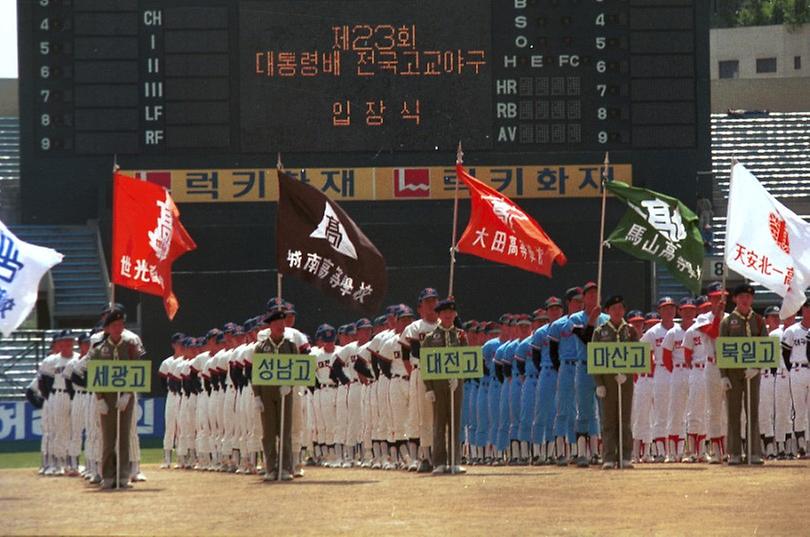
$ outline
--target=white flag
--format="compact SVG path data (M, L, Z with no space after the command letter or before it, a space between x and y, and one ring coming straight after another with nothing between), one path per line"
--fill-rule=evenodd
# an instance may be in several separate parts
M40 280L49 269L62 261L64 255L52 249L34 245L21 241L0 221L0 332L7 337L26 319L36 302Z
M774 198L742 164L735 164L732 169L726 226L725 258L728 268L765 287L783 297L780 316L784 319L795 315L805 301L805 291L810 283L810 225Z

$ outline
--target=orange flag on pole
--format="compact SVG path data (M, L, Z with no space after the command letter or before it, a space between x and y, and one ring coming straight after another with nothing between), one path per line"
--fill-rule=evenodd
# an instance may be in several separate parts
M456 165L457 177L469 187L472 208L469 223L457 245L459 251L550 277L554 261L560 266L566 265L567 259L563 253L533 218L526 213L510 199L499 192L468 174L460 163Z

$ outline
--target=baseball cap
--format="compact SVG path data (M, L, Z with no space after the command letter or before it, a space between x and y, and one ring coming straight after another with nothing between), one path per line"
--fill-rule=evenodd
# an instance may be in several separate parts
M736 286L733 290L731 295L735 297L741 294L747 294L754 295L755 293L753 286L747 283Z
M766 307L763 313L764 316L773 315L779 315L780 313L780 308L777 306L774 305Z
M606 309L613 305L621 303L623 303L623 296L621 295L612 295L606 300L604 304L604 308Z
M562 302L559 298L555 296L550 296L545 302L545 309L547 310L551 307L558 306L556 307L561 307L563 306Z
M385 315L388 316L396 316L400 306L399 304L393 304L395 305L390 305L385 308Z
M719 296L729 294L723 287L722 282L712 282L707 286L706 290L706 294L708 297Z
M439 298L439 295L436 289L431 287L429 287L421 290L418 295L417 302L418 304L425 300L431 298Z
M355 324L355 328L356 330L368 328L373 328L373 324L372 323L368 318L362 318L357 320L354 324Z
M694 299L695 306L699 309L707 309L711 307L711 303L706 295L700 295Z
M437 313L442 311L449 310L456 310L456 304L454 300L448 298L440 301L438 303L434 309Z
M576 300L583 300L583 292L582 288L578 287L573 287L566 290L565 295L567 301Z
M375 326L381 326L385 324L386 322L386 317L384 314L383 316L379 316L374 319L373 324Z
M659 309L665 306L670 305L676 306L676 304L672 298L673 297L667 296L666 296L659 298L659 299L657 303L657 308Z
M583 294L587 292L592 289L597 289L597 285L594 281L589 281L584 284L582 288L582 292Z
M679 309L683 309L690 308L695 309L696 307L695 301L692 298L688 297L683 297L685 298L681 298L678 305Z
M415 317L413 310L408 306L403 304L398 309L396 313L397 320L408 317Z
M503 313L499 318L498 322L501 324L510 324L511 318L512 318L512 314L508 313Z
M637 309L629 311L626 315L627 322L640 321L644 321L645 319L644 315L642 311Z
M644 315L645 323L654 323L660 321L661 317L660 316L657 312L648 312L645 316Z
M334 327L328 324L324 323L319 326L316 330L315 337L316 340L321 340L325 342L334 342L336 338L336 331Z
M179 332L175 332L171 337L171 342L172 344L177 343L184 339L185 335Z
M517 316L516 317L516 324L519 325L531 325L531 317L527 314L521 314Z

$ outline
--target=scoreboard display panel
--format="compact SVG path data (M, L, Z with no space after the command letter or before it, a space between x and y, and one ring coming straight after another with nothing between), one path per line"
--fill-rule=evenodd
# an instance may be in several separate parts
M449 231L434 238L436 214L446 215L454 187L455 148L461 141L466 163L477 176L520 202L564 249L573 273L594 274L596 240L583 244L581 227L597 223L600 173L673 195L693 206L697 171L709 169L708 1L689 0L18 0L23 221L27 223L79 223L98 218L107 245L112 165L171 188L188 228L202 248L179 262L180 272L258 270L276 265L272 249L276 154L298 178L341 200L394 267L436 267L446 265ZM408 227L418 227L420 255L400 253L394 246ZM480 281L491 268L471 259L471 281ZM268 253L259 255L249 239L257 234L268 237ZM416 277L393 278L393 285L414 286ZM617 221L620 210L612 206L608 223ZM196 277L179 275L176 287ZM610 168L600 168L608 151Z
M452 146L461 139L468 150L496 155L627 150L666 150L697 147L703 134L699 115L705 88L705 8L693 0L351 0L166 0L34 0L20 2L21 71L25 119L33 122L31 134L35 158L55 159L97 155L194 155L215 153L242 158L278 151L313 154L357 152L361 156L383 152L409 156Z

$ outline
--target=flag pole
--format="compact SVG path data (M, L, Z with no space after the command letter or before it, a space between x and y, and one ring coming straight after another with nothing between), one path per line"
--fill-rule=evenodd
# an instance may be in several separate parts
M116 432L115 449L116 463L115 488L120 489L120 468L121 464L120 457L120 439L121 417L121 412L119 407L120 397L120 392L116 392ZM110 287L110 300L109 307L111 311L115 303L115 284L111 281L109 285ZM114 153L113 164L113 178L115 174L120 168L117 161L117 153ZM113 244L115 244L115 240L113 238ZM116 228L113 224L113 230Z
M751 380L746 374L746 448L747 464L752 465L752 451L753 441L752 437L751 402ZM724 243L724 250L723 261L724 269L722 277L722 285L723 291L725 291L727 275L727 255L729 244L727 240ZM733 177L733 170L735 165L739 163L736 157L732 157L731 164L731 168L729 176L729 202ZM729 230L729 211L727 202L726 215L726 229ZM726 240L728 237L728 233L726 233Z
M601 305L602 280L603 264L604 236L606 205L606 190L605 185L607 178L607 171L609 164L609 157L608 152L605 152L604 167L601 175L601 179L600 183L602 192L601 193L601 208L600 231L600 236L598 260L597 289L597 304Z
M606 212L606 186L609 161L609 155L606 151L600 180L601 192L601 208L599 249L597 275L597 307L601 307L602 297L602 284L604 241L604 236ZM618 451L618 468L623 469L623 427L622 404L622 384L617 383L618 397L619 442Z
M285 417L285 407L286 397L282 391L282 387L280 385L278 388L281 396L280 413L280 424L278 440L278 464L277 481L282 481L283 465L284 437ZM282 303L282 274L279 269L277 273L277 296L276 300L279 307ZM276 167L279 172L283 171L283 166L280 152L278 152Z
M459 177L457 176L455 181L454 198L453 223L452 228L452 239L450 251L450 275L448 291L448 297L452 297L453 293L456 243L457 235L458 206L459 188ZM448 436L448 440L450 444L450 460L449 469L452 473L455 466L456 437L455 426L455 391L451 379L450 392L450 432ZM459 141L457 149L457 158L456 163L459 165L463 163L463 154L461 141Z
M450 269L448 291L448 297L452 297L454 292L454 281L455 259L457 232L458 210L459 182L459 176L456 177L454 192L454 203L452 227L452 234L450 252ZM457 157L456 164L463 164L463 155L461 141L459 141L457 149Z

